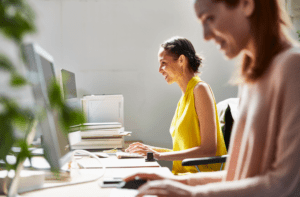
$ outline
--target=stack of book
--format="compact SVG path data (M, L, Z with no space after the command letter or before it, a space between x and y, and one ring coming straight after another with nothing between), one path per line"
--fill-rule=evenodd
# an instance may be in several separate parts
M124 148L124 136L127 136L131 134L131 132L124 132L124 126L123 128L121 123L117 122L105 122L103 123L87 123L80 125L73 126L71 129L73 132L79 132L80 134L80 139L79 141L78 139L76 143L71 143L71 148L74 149L103 149L120 148ZM75 133L71 135L75 136L74 135Z

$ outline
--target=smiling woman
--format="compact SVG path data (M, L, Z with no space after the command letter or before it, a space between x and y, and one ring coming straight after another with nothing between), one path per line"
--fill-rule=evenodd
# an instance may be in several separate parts
M262 2L251 1L229 0L206 0L204 1L196 1L195 6L196 14L203 27L204 35L204 40L213 40L221 46L221 50L229 60L230 59L235 57L243 51L243 60L241 64L241 77L244 82L254 82L263 75L268 68L273 57L289 45L286 43L282 44L281 37L284 36L289 41L289 37L283 29L287 26L292 26L287 14L283 10L280 2L274 4L274 1ZM271 9L265 9L265 7L269 7Z
M196 1L195 7L198 18L203 25L204 37L205 41L214 40L226 57L230 59L238 55L243 48L250 43L249 40L249 34L246 33L250 30L250 25L247 23L245 23L246 18L242 17L245 13L237 9L232 9L238 4L238 0L229 1L228 7L218 6L217 0L215 1ZM238 43L237 40L241 40ZM212 6L216 4L217 6Z
M240 64L241 71L239 75L241 79L239 95L240 99L238 116L233 128L230 144L229 155L226 166L224 171L220 172L200 173L177 177L170 177L173 181L168 180L158 181L150 181L141 187L137 196L149 195L168 196L182 196L229 197L236 196L251 197L255 196L266 197L278 196L283 197L294 197L300 195L300 134L299 130L300 126L299 118L300 114L300 85L299 81L300 65L300 50L299 43L286 34L289 21L280 0L196 0L195 7L196 14L204 29L204 39L212 40L221 45L221 49L227 58L233 58L240 54L245 58ZM136 174L125 179L127 181L138 175L141 179L160 180L168 178L153 174Z
M174 161L172 173L176 174L189 172L194 173L198 170L193 166L182 166L180 161L186 158L190 158L212 156L219 156L227 153L222 133L220 127L217 112L215 99L209 85L202 81L197 74L202 60L197 54L191 42L185 38L173 37L161 45L158 56L159 64L159 71L164 77L168 84L177 83L182 92L182 96L179 101L176 111L171 124L170 131L173 141L173 150L169 150L164 148L155 147L139 143L131 144L126 151L134 153L138 152L146 155L147 152L153 152L156 159ZM199 165L198 168L202 171L214 171L220 169L221 164Z

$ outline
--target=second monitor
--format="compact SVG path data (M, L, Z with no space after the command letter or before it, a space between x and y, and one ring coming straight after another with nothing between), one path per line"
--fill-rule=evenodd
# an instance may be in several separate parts
M61 69L61 73L62 87L64 95L64 98L67 99L77 98L76 84L75 77L75 73L72 72L64 69Z

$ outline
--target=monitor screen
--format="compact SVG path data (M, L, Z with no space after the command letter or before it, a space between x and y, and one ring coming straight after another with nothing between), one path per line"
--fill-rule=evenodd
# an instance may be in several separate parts
M44 149L44 154L50 165L54 169L59 169L66 163L71 160L72 152L71 154L67 136L61 132L58 120L58 113L50 109L50 106L48 94L52 79L55 79L55 75L54 62L52 57L44 50L36 44L28 44L24 45L24 49L27 62L27 66L29 73L29 80L31 81L33 93L36 105L36 107L40 109L44 109L45 114L39 124L41 129L42 135L42 145Z
M62 82L63 86L62 86L64 94L64 98L67 99L77 98L76 84L75 77L75 73L69 71L64 69L61 70L61 74Z
M39 59L40 58L43 71L44 78L46 83L47 90L51 89L50 88L51 82L53 79L56 80L55 73L54 69L53 62L52 62L48 60L44 57L41 55L39 55Z

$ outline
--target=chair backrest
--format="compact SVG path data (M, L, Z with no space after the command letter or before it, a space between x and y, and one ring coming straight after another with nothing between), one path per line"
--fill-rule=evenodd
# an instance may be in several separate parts
M230 107L229 104L225 111L224 117L224 121L225 123L223 127L222 128L223 135L227 151L228 151L229 147L230 141L231 132L234 121L233 117L232 116Z
M224 139L227 150L229 149L230 140L231 132L234 122L238 115L238 112L239 98L230 98L222 101L217 104L218 115L219 117L221 127L223 134Z
M234 119L236 119L238 115L237 113L238 111L239 99L237 98L232 98L219 102L217 105L217 109L220 123L222 131L224 137L225 145L228 152L229 148L231 133L234 122ZM200 173L198 166L199 165L218 163L222 163L220 170L224 169L223 168L223 163L226 162L227 155L223 155L223 156L210 157L200 158L196 158L184 159L182 162L182 166L195 166Z

